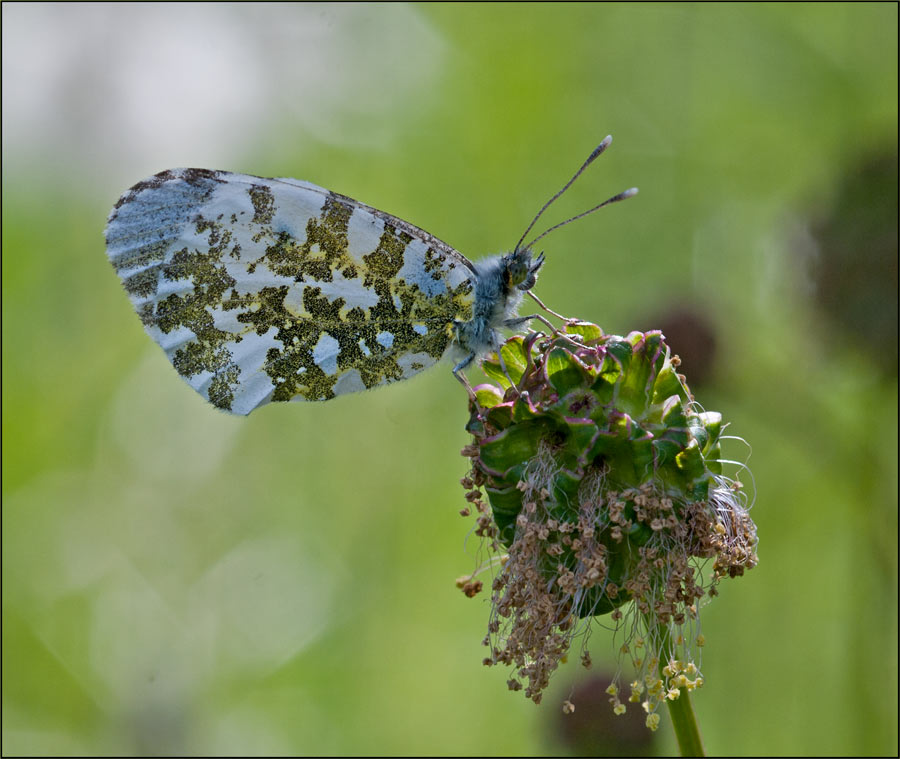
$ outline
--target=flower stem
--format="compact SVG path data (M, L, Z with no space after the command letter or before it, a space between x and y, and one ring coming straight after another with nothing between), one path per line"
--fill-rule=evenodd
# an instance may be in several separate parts
M689 694L685 689L677 699L667 701L681 756L686 757L703 757L705 754Z
M681 688L679 697L673 700L666 700L679 748L682 757L705 757L705 752L696 719L687 688ZM660 643L660 667L674 658L670 632L667 627L663 632Z

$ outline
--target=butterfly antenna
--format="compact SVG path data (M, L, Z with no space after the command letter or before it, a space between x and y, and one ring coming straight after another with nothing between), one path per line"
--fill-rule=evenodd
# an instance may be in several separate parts
M566 184L563 188L547 201L533 219L521 237L514 249L514 252L518 252L522 243L543 213L548 207L568 189L590 164L608 148L612 141L612 136L609 135L594 149L578 170Z
M632 197L638 193L638 188L634 187L621 192L590 209L553 226L542 233L525 246L526 249L530 248L541 239L557 229L594 212L610 204Z

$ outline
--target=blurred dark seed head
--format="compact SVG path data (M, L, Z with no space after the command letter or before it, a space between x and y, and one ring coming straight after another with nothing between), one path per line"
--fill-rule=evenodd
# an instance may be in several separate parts
M566 715L561 708L553 711L555 739L563 744L573 756L611 757L653 756L658 754L656 733L646 729L644 711L635 705L622 715L615 715L610 707L610 695L605 691L614 677L613 673L598 673L574 687L568 700L575 704L575 712Z
M826 318L859 344L886 373L896 375L898 367L898 155L895 145L850 166L841 179L829 207L813 215L811 231L819 249L811 274L816 285L814 298Z
M708 386L712 383L715 370L717 338L713 320L700 307L685 303L673 303L646 321L647 328L661 329L673 353L678 355L682 361L678 371L685 375L689 386L694 390Z

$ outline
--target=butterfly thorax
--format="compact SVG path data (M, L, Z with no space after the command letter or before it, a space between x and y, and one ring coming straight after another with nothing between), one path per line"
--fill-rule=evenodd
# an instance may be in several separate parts
M542 256L532 262L531 250L521 250L502 255L491 256L474 264L476 274L474 284L474 300L471 320L455 324L457 341L464 354L478 356L496 348L500 339L498 329L506 326L517 317L519 306L525 292L533 287L537 279L537 273L543 262Z

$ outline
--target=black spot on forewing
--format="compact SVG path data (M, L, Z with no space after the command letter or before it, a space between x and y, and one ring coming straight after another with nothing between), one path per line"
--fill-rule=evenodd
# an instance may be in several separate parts
M204 169L189 168L180 170L165 170L135 184L121 196L114 206L114 211L127 203L133 202L138 195L147 190L155 190L161 187L166 183L175 180L181 180L193 186L201 186L203 182L215 181L220 182L219 176L222 172Z
M196 168L188 168L183 170L181 175L184 181L193 186L202 186L210 180L222 183L226 181L219 177L223 172L212 170Z
M132 201L136 195L145 190L150 189L157 189L165 183L177 177L173 170L165 170L135 184L119 198L114 207L116 209L120 208L124 204Z

